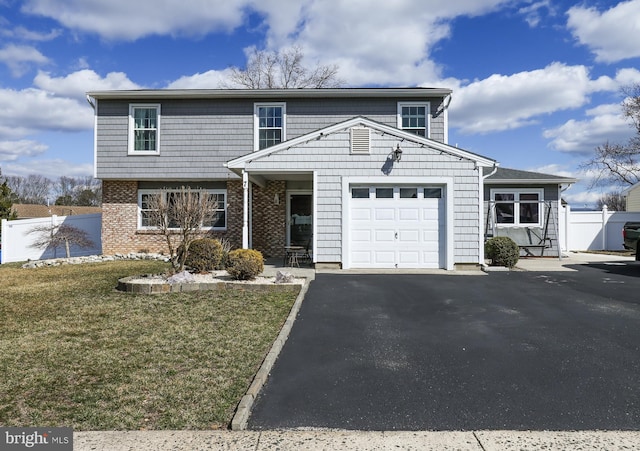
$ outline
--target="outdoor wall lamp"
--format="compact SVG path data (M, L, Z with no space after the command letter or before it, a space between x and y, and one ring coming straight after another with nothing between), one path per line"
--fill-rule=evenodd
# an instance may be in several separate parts
M402 155L402 151L398 143L397 146L395 150L393 150L393 160L396 162L400 162L401 160Z

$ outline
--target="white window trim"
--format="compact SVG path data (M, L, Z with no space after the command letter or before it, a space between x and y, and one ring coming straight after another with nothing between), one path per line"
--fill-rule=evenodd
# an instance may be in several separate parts
M162 190L155 189L140 189L138 192L138 197L137 208L138 212L137 217L137 230L158 230L158 228L153 226L142 226L142 195L156 194ZM202 230L223 231L227 231L228 211L227 207L228 201L227 189L207 189L202 191L204 191L208 194L224 194L225 198L224 206L225 218L225 222L224 227L202 227ZM165 192L179 192L181 189L166 189ZM177 228L171 230L178 230Z
M543 222L545 213L544 194L544 189L537 189L515 188L513 189L504 188L500 189L491 189L490 192L491 201L494 206L491 211L493 221L496 227L543 227ZM520 194L537 194L539 207L537 223L520 223L519 207L520 201ZM495 205L498 203L511 203L506 201L495 202L495 194L514 194L514 222L513 224L497 222ZM525 203L531 203L531 201L525 201Z
M161 104L129 104L128 131L128 155L159 155L160 151ZM134 149L135 143L134 132L135 128L134 115L133 113L135 108L155 108L157 112L156 141L156 151L142 151Z
M431 126L432 114L431 116L430 102L416 101L412 101L410 102L398 102L397 107L397 128L404 130L402 126L402 107L409 106L424 106L426 115L425 116L425 125L426 129L425 136L426 138L430 138ZM411 131L408 128L407 131Z
M282 137L281 142L286 141L286 122L287 124L286 115L287 117L286 108L286 102L261 102L257 103L254 103L254 151L259 151L259 117L258 112L259 108L266 107L282 107Z

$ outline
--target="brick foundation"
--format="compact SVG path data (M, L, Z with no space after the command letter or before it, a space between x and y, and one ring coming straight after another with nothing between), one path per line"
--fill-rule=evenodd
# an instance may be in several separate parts
M134 181L103 180L102 219L102 240L103 254L109 255L142 251L168 254L165 238L152 230L138 230L138 182ZM253 186L253 213L252 218L253 248L262 252L265 257L282 257L285 240L285 219L286 209L285 182L281 181L268 182L264 189L257 186ZM229 240L233 249L242 247L243 194L242 182L237 180L227 182L227 230L223 232L211 232L206 235ZM277 193L279 197L279 205L274 205L274 198Z

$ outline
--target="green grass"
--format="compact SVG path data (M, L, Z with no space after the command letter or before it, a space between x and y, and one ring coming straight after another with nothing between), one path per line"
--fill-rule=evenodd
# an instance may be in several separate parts
M151 295L134 295L114 291L118 278L138 274L163 272L167 267L165 263L139 261L89 264L24 270L17 265L1 265L0 273L0 426L69 426L77 430L210 429L227 428L235 409L281 327L295 299L296 293L261 293L233 290Z

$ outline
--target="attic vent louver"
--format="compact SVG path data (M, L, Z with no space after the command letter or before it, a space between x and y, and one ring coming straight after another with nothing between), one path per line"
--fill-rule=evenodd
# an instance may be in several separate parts
M351 128L351 153L356 154L370 154L370 130L367 128Z

